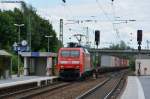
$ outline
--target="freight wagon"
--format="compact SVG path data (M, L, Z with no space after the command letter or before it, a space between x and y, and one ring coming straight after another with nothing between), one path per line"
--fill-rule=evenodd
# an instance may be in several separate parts
M102 55L101 57L101 61L100 72L104 72L115 71L122 69L128 68L129 64L129 60L127 59L122 58L114 56Z
M101 67L128 67L129 65L129 60L128 59L120 58L115 56L111 56L103 55L101 57Z

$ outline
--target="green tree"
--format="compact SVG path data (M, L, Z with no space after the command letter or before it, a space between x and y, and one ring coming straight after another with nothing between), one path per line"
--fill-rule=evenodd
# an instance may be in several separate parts
M127 46L127 45L124 41L120 41L120 43L115 45L115 44L110 45L109 48L106 49L119 50L126 50L133 49L129 46Z
M55 52L57 52L58 48L60 47L61 43L57 38L55 30L53 28L52 24L47 20L43 18L35 12L37 10L30 5L26 5L26 3L22 2L22 8L20 9L16 8L13 10L7 10L1 11L0 9L0 49L3 49L8 51L13 54L14 54L12 50L12 46L14 42L18 42L18 27L14 26L14 24L24 24L23 28L22 26L21 28L21 32L20 34L21 40L27 40L30 45L30 32L31 34L31 51L47 51L47 47L48 43L46 37L45 39L45 35L50 35L54 37L50 38L50 51ZM13 68L14 72L18 71L17 70L15 66L17 66L17 60L15 55L13 55L13 61L14 59Z
M31 43L32 47L31 51L46 51L47 49L47 42L48 44L46 37L45 39L45 35L49 35L53 36L50 40L50 51L57 52L59 46L59 42L56 36L56 33L53 28L49 21L44 19L39 15L36 13L36 9L29 5L27 6L23 1L22 3L22 8L21 10L17 8L16 8L12 11L0 11L0 48L3 49L10 51L11 51L13 43L18 41L18 28L13 25L14 24L25 24L25 26L23 27L21 27L21 40L28 40L26 41L30 42L30 32L31 34Z

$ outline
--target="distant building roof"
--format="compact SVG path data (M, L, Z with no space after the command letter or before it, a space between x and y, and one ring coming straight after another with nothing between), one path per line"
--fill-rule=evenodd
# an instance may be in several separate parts
M21 52L20 55L24 57L57 57L57 53L49 52Z
M11 56L11 54L3 50L0 50L0 56Z

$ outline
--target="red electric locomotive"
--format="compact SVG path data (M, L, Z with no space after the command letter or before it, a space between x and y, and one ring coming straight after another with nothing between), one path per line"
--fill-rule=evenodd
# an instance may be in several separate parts
M90 72L94 69L93 68L91 64L90 54L87 49L83 48L60 48L58 54L58 65L57 63L59 75L61 79L76 79L90 75L93 72Z

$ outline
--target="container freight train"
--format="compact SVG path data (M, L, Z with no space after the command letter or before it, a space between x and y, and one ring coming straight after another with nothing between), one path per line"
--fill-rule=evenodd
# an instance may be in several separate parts
M60 78L66 80L72 80L86 78L84 77L89 76L93 74L93 72L100 72L98 73L109 72L118 71L118 70L127 68L129 64L129 61L126 59L121 58L112 56L107 56L105 55L101 56L101 66L97 66L92 65L93 62L91 61L90 54L87 49L81 47L75 48L77 47L73 48L69 47L70 48L60 48L58 54L58 60L57 67Z
M99 71L99 72L103 73L102 72L117 71L123 69L127 69L129 66L129 60L127 59L114 56L112 56L102 55L101 58L101 65Z
M93 68L92 64L91 63L90 54L87 49L83 48L60 48L58 54L58 62L57 66L60 78L63 79L72 80L76 79L83 78L92 74Z

